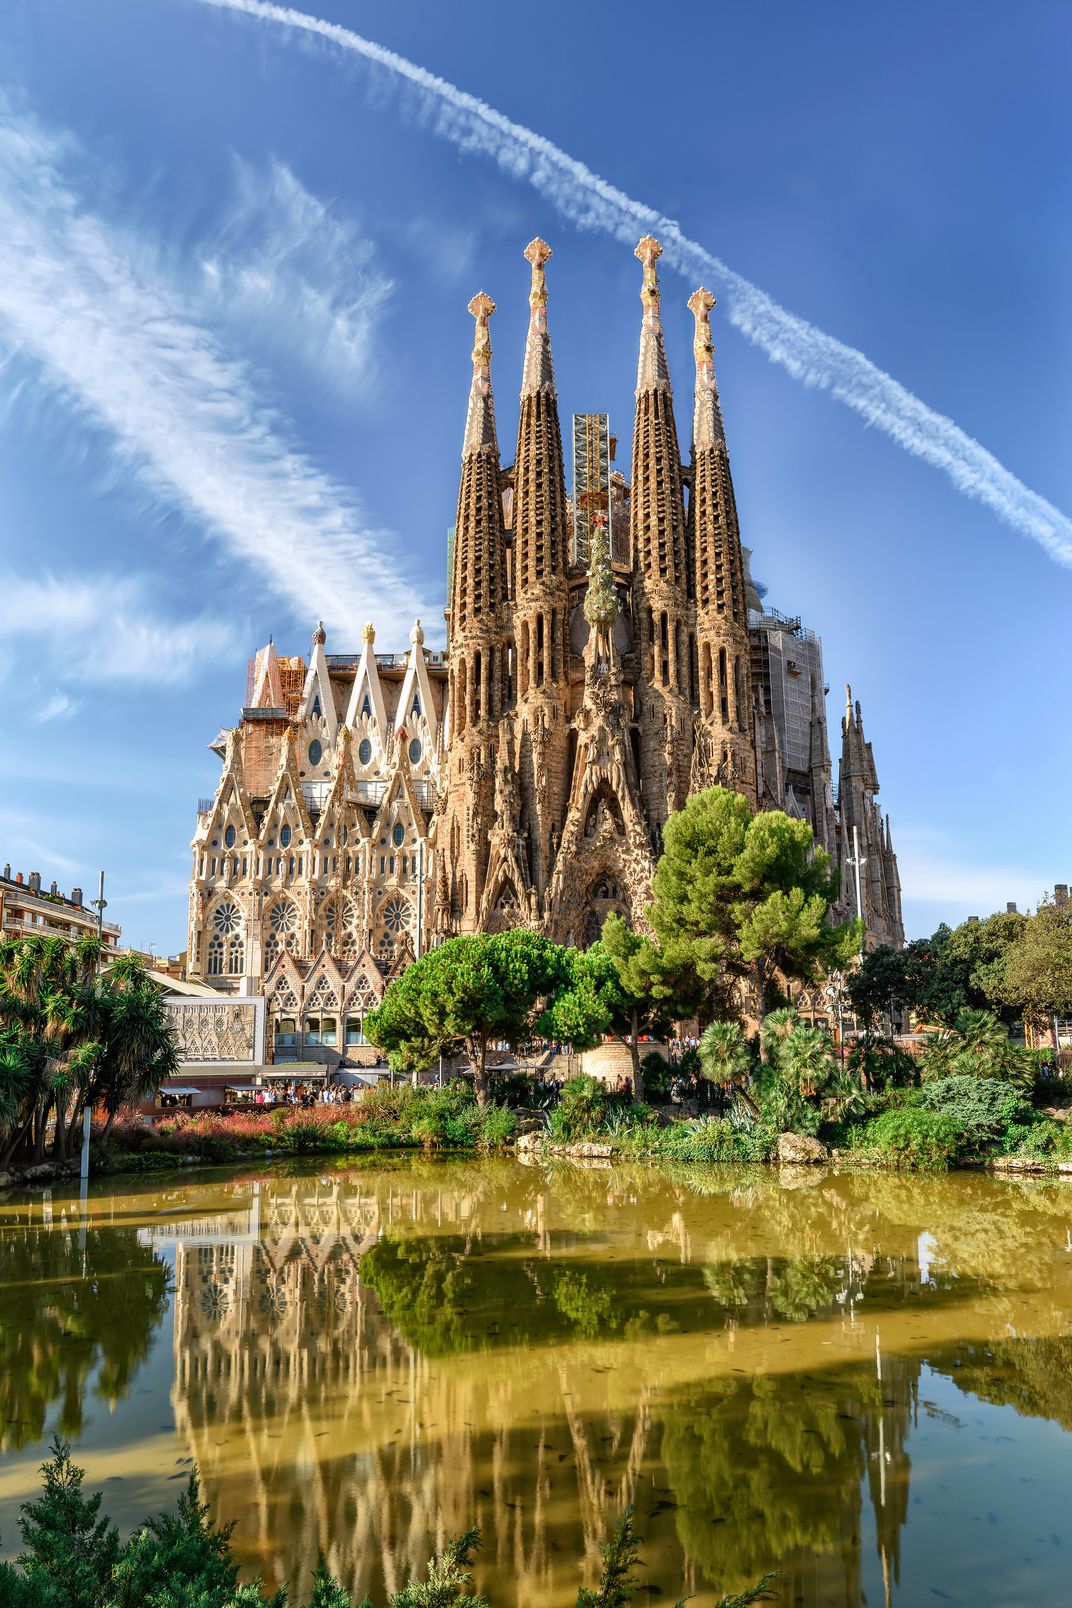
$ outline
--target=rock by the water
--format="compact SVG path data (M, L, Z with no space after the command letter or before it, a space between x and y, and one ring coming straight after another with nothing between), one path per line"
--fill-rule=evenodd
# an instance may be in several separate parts
M829 1159L826 1147L818 1140L809 1136L786 1132L779 1135L777 1146L777 1158L779 1163L785 1165L814 1165L826 1163Z

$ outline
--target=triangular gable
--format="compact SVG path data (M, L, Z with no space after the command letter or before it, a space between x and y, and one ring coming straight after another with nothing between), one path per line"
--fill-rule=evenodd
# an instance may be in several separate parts
M284 703L279 666L279 656L272 641L257 651L254 663L253 688L251 708L282 708Z
M354 732L366 732L378 738L381 750L386 751L389 730L383 693L378 674L374 650L375 632L371 626L366 626L362 651L345 718L345 724ZM367 697L369 711L368 715L361 714Z
M300 713L303 722L315 718L314 705L319 702L320 714L324 721L326 733L330 743L334 743L338 728L338 721L327 663L322 622L319 622L313 637L308 668L303 693Z
M266 997L270 999L281 995L285 992L290 996L286 1008L298 1011L304 990L304 982L299 964L291 952L282 949L264 979L263 990Z
M277 815L287 800L293 803L306 839L312 843L314 835L311 818L305 803L296 761L294 728L289 726L284 736L276 779L262 820L259 841L262 847L267 843L267 834L274 827Z
M257 842L257 829L244 784L242 764L242 735L239 727L229 734L225 756L224 766L214 800L207 830L206 837L222 823L230 805L236 806L249 842Z
M434 750L438 732L438 724L425 655L423 630L418 618L411 634L411 648L407 658L407 666L395 715L395 734L397 738L406 731L415 736L423 723L426 751L429 757ZM415 697L419 704L420 715L413 714Z
M400 793L404 795L408 803L414 825L420 838L425 839L427 835L424 816L417 798L408 768L398 759L376 815L371 835L374 840L386 827L392 805Z

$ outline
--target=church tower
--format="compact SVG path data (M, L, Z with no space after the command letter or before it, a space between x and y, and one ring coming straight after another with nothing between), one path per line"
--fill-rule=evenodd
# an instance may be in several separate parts
M639 647L637 718L644 815L656 845L663 823L687 798L691 770L694 637L682 473L671 386L660 315L660 296L656 265L662 247L649 235L640 241L634 252L643 265L642 312L633 443L630 527L634 571L633 597Z
M516 819L500 819L497 826L504 840L515 838L521 874L533 892L537 911L543 909L564 820L568 783L569 735L569 617L567 500L560 426L547 314L546 264L553 253L539 237L529 244L524 254L531 267L530 312L524 356L512 505L513 555L512 646L515 712L500 731L500 764L512 766L517 778ZM508 893L509 842L503 841L503 891L488 886L486 916L493 917L495 902Z
M887 944L900 949L904 942L898 870L889 829L875 797L880 789L871 744L865 738L860 702L853 703L850 687L846 687L846 710L842 727L843 742L839 775L840 903L846 916L857 915L855 875L859 874L861 912L869 945Z
M463 446L461 476L451 566L448 620L449 752L443 814L437 828L437 848L449 867L451 924L455 931L476 930L485 889L490 835L495 816L495 775L498 730L509 671L502 649L506 583L505 543L500 465L490 373L492 351L488 324L496 303L482 291L471 300L468 309L475 321L471 384Z
M757 784L749 631L742 548L723 420L714 368L710 316L716 298L701 287L687 303L694 316L695 385L689 530L691 554L695 568L695 606L699 693L691 780L693 790L718 783L742 793L756 808Z

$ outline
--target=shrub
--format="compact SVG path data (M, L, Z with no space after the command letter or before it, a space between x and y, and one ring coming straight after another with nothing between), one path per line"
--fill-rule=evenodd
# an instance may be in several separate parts
M959 1137L955 1124L944 1113L906 1106L899 1109L888 1110L868 1124L865 1134L867 1146L899 1168L910 1170L945 1170L958 1151Z
M560 1142L568 1143L598 1132L606 1117L609 1098L608 1090L598 1079L586 1074L580 1074L562 1083L558 1104L550 1115L549 1127L552 1137Z
M483 1144L490 1146L501 1146L506 1144L513 1138L517 1125L515 1114L505 1105L492 1104L485 1108L480 1124L480 1139Z
M979 1153L1001 1142L1011 1125L1029 1125L1034 1117L1032 1111L1011 1083L961 1074L926 1082L920 1093L920 1109L938 1112L948 1118L958 1133L960 1149L966 1153Z
M752 1053L741 1024L737 1022L712 1022L700 1037L698 1060L702 1075L706 1080L723 1088L742 1085L747 1082L753 1071L754 1064Z
M970 1010L962 1012L957 1018L953 1029L933 1036L919 1059L924 1080L963 1076L1010 1082L1028 1092L1032 1086L1038 1063L1034 1054L1012 1043L1003 1024L990 1012Z

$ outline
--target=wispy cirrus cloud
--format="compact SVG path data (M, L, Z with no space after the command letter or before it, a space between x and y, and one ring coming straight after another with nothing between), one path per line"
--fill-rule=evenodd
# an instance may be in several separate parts
M374 247L353 220L310 192L287 164L273 159L263 169L238 158L234 159L234 186L223 221L196 248L200 285L190 287L206 317L244 335L269 362L303 368L316 383L353 396L367 393L378 374L376 333L394 286L378 263Z
M10 649L28 645L34 660L47 670L50 680L71 686L126 682L135 686L175 684L187 680L207 662L233 660L239 650L233 623L209 616L170 622L155 611L142 581L126 577L29 578L11 573L0 576L0 633ZM75 706L70 693L60 690L45 698L38 719L53 720L73 713Z
M297 445L293 427L266 399L253 370L198 313L182 274L172 274L138 231L113 224L89 206L85 157L68 134L47 129L8 101L0 101L0 343L33 360L42 384L110 436L114 460L134 471L155 499L203 527L230 556L253 568L260 583L305 615L319 616L355 637L374 598L377 620L385 636L404 638L415 614L435 612L406 574L389 534L369 524L354 493L320 469ZM295 190L290 203L304 205Z
M952 421L930 407L863 355L788 310L685 234L678 223L623 192L542 135L511 120L481 99L347 27L269 0L197 0L201 3L280 27L301 38L317 39L370 63L417 93L430 131L464 152L490 159L514 179L533 185L570 223L631 243L643 232L654 231L662 240L665 262L695 283L707 278L727 306L729 319L746 337L802 384L825 390L904 449L944 472L959 492L983 503L1011 528L1039 543L1054 561L1072 568L1072 520L1019 480L996 457Z

